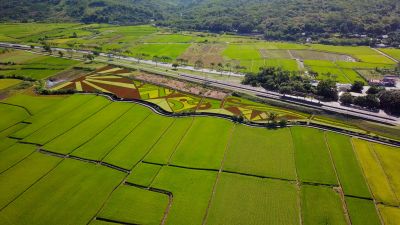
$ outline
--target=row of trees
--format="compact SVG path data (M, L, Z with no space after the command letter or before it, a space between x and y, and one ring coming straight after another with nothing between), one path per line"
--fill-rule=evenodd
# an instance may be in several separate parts
M336 82L330 79L326 80L320 81L317 86L313 86L310 78L302 76L300 73L296 72L285 71L280 68L272 67L262 68L258 74L247 74L244 79L242 83L247 85L256 86L260 86L267 90L277 91L283 94L291 94L305 97L309 96L324 100L331 101L336 101L338 98L338 93L336 87Z
M343 93L340 97L340 102L345 105L355 105L372 110L382 109L391 114L395 114L400 115L400 90L392 90L388 91L375 87L371 87L368 91L366 96L356 96L358 97L352 96L350 92Z

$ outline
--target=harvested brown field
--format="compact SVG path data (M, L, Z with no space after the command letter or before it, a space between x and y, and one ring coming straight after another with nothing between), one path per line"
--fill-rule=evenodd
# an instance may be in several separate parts
M199 43L201 44L194 44L185 51L179 58L184 59L189 61L189 63L193 65L197 60L201 60L204 64L204 66L210 67L212 62L216 65L219 63L224 63L224 58L222 57L222 53L226 46L222 44L203 44Z

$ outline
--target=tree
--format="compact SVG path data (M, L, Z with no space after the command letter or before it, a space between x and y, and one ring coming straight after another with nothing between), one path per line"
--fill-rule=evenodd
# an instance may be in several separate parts
M36 47L34 45L30 45L31 50L32 50Z
M400 113L400 90L392 90L390 91L383 91L380 95L379 97L381 108L390 113L399 115Z
M50 54L52 54L52 50L50 45L48 43L44 42L43 45L43 49Z
M379 108L380 107L380 103L378 98L374 95L368 94L366 97L366 102L365 100L366 106L366 107L370 109L374 109L374 110Z
M215 64L216 63L212 62L210 64L212 70L214 70L215 66Z
M275 120L276 120L278 115L276 113L273 112L269 113L268 118L268 120L269 124L271 122L275 122Z
M354 92L361 93L363 89L364 83L365 82L359 81L354 81L353 85L351 87L351 91Z
M78 36L76 32L73 32L72 36L69 38L78 38Z
M137 60L137 63L140 63L141 60L144 59L144 54L142 53L137 53L135 56Z
M172 58L168 56L161 56L160 58L163 63L164 61L164 63L172 60Z
M175 63L172 64L172 67L176 70L178 68L179 64L175 62Z
M365 108L371 109L375 109L379 108L380 104L379 99L374 95L369 95L365 96L360 96L355 98L354 100L354 104Z
M231 72L231 62L230 64L229 62L224 65L228 68L230 74Z
M93 56L95 55L89 54L85 55L83 55L83 58L86 60L93 61L95 57Z
M156 54L155 57L154 55L152 59L156 64L156 68L158 65L158 63L160 59L160 56L159 58Z
M385 90L385 88L374 85L372 86L367 90L367 94L376 94L380 93L380 92Z
M204 65L203 61L199 59L199 60L196 61L194 65L196 67L194 68L202 69Z
M292 87L287 85L285 86L281 86L279 89L279 93L284 94L291 94L293 91ZM250 85L254 86L253 84Z
M279 121L279 126L282 128L287 126L287 120L283 119Z
M224 68L222 63L218 63L217 66L217 71L221 72L221 76L222 76L223 68Z
M349 105L353 104L354 97L353 99L353 97L350 93L346 92L347 93L343 93L340 97L340 102L344 105Z
M65 54L61 51L58 51L59 56L62 58L64 55Z
M67 47L68 45L69 49L67 49L68 54L69 52L70 58L72 58L74 49L76 45L76 43L72 42L68 43L67 42Z
M338 92L336 88L336 84L335 81L329 79L327 80L323 80L318 83L317 88L317 94L327 100L333 101L337 101L338 99Z

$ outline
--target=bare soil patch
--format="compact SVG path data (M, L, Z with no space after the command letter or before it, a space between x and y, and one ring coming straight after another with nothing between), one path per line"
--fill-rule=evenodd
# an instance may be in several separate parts
M197 60L201 60L204 64L205 66L210 67L212 62L216 65L219 63L224 63L224 60L222 56L222 52L225 48L226 46L222 44L204 44L200 43L198 44L194 44L185 51L179 58L181 58L189 61L189 63L193 65Z

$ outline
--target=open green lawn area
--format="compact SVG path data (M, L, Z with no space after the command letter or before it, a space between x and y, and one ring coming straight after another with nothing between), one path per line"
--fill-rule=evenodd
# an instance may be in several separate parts
M104 225L127 224L251 225L268 224L319 225L348 225L348 220L354 225L397 225L399 221L399 149L317 129L297 126L277 129L257 128L232 122L226 119L201 116L176 118L159 115L144 106L129 102L113 102L102 96L77 94L70 96L32 96L16 95L3 101L14 105L0 103L0 113L4 129L0 130L0 224L12 225L19 224L91 224ZM31 116L23 107L28 108L34 112Z

